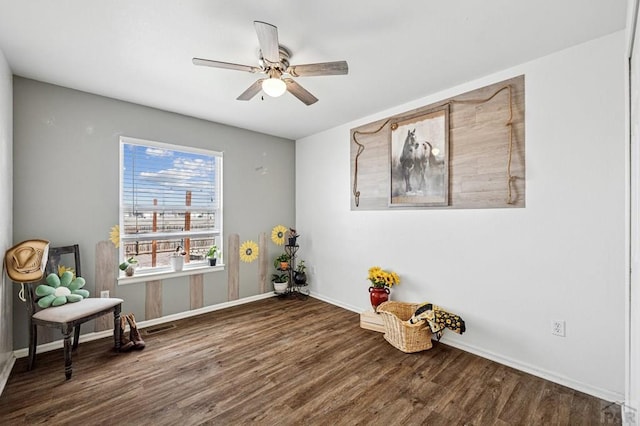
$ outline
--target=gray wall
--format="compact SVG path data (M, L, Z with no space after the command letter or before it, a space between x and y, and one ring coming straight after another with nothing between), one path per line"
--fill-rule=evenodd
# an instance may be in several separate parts
M88 280L87 289L93 293L96 242L108 239L110 228L118 222L119 139L121 135L224 152L224 240L231 233L239 233L241 242L250 239L256 241L261 232L269 233L276 224L294 225L294 175L295 145L292 141L73 90L22 78L14 78L14 241L37 237L49 239L54 246L79 242L81 248L83 276ZM189 278L164 280L163 301L163 316L189 310ZM118 286L116 296L124 299L123 312L134 312L138 320L144 320L145 287L143 283ZM226 301L227 271L205 274L205 306ZM257 262L240 265L240 298L258 294ZM14 349L27 347L25 310L16 308L20 303L14 293Z
M12 242L12 114L12 74L2 51L0 51L0 255L4 255L5 250L10 247ZM12 283L3 272L0 284L0 376L5 366L9 363L12 356ZM0 390L2 388L2 381L0 377Z

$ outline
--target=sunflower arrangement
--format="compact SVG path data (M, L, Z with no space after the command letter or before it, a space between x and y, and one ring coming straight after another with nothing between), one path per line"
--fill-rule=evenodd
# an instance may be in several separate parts
M397 273L393 272L386 271L378 266L374 266L369 269L367 279L372 283L372 287L378 288L391 287L400 283L400 279Z

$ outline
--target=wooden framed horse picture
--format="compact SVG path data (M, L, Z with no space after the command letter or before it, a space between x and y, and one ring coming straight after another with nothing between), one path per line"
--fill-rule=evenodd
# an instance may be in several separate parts
M391 182L390 189L389 206L447 206L449 199L449 104L401 120L391 124L390 158L390 176Z

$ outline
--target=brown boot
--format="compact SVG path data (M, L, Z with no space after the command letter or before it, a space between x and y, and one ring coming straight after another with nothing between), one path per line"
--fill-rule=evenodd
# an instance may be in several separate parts
M126 315L127 321L129 322L130 330L130 338L134 345L135 349L144 349L145 343L141 336L140 332L135 321L135 318L133 313Z
M135 343L131 341L125 337L125 328L127 323L127 319L126 315L122 315L120 319L120 330L121 342L119 352L128 352L135 348Z

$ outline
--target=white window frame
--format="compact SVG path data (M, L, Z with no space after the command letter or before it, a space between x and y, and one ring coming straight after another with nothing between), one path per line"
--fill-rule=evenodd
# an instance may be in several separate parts
M223 152L208 150L124 136L120 136L119 189L119 218L120 232L119 263L125 259L124 246L124 241L151 241L155 239L203 236L213 236L220 253L223 249ZM216 157L215 179L217 183L218 197L218 208L216 212L215 231L185 231L165 233L149 233L124 236L124 216L125 210L123 204L124 188L124 145L138 145L169 150L177 152L193 153ZM182 271L173 271L169 265L137 269L133 276L126 276L121 270L118 277L118 284L129 284L147 281L151 279L162 279L223 270L225 266L221 257L215 266L209 266L207 259L200 261L185 263Z

